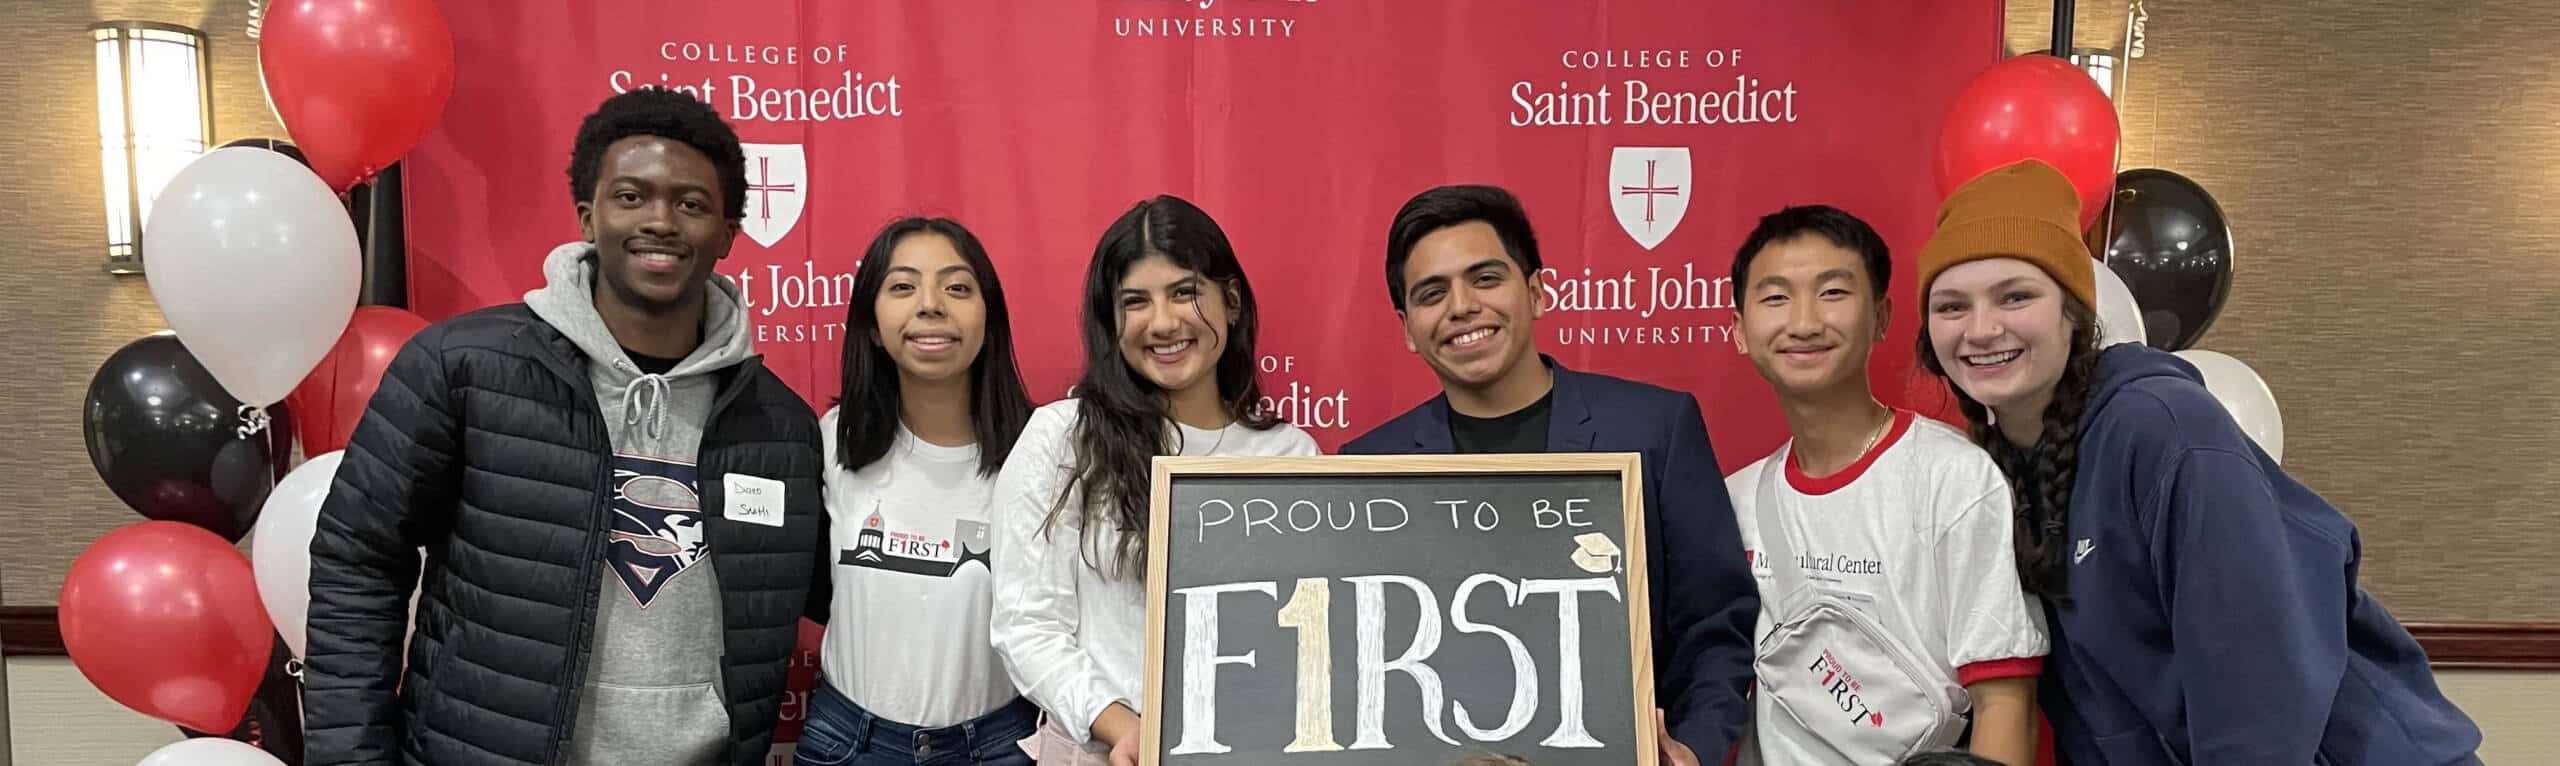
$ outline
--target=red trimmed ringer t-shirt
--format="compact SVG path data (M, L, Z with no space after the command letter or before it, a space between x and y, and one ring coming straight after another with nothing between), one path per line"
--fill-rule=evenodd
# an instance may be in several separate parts
M1887 433L1852 465L1828 477L1807 476L1792 457L1792 442L1726 478L1741 535L1764 601L1754 640L1766 639L1775 622L1768 603L1775 583L1759 530L1760 473L1775 466L1786 473L1776 490L1774 513L1809 581L1859 602L1890 600L1903 621L1876 614L1908 649L1935 660L1964 687L1986 679L2037 675L2049 648L2041 607L2021 589L2015 562L2010 487L1992 459L1952 427L1897 409ZM1755 697L1753 730L1740 748L1739 764L1813 763L1828 749L1817 743L1788 743L1779 728L1760 725L1778 714L1765 697Z

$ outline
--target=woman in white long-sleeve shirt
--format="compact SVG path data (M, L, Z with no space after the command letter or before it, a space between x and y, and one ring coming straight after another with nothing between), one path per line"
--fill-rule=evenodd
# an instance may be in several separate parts
M1257 319L1253 293L1223 232L1204 211L1177 197L1158 196L1135 206L1105 230L1088 269L1081 325L1087 363L1073 397L1037 409L998 477L994 495L999 531L992 638L1016 685L1048 714L1039 734L1024 745L1043 763L1102 763L1135 766L1145 638L1144 571L1151 461L1157 455L1313 455L1319 452L1309 435L1260 411L1255 349Z

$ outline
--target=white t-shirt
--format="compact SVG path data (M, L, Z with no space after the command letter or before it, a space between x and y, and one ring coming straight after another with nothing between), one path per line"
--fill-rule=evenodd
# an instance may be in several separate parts
M1786 529L1792 549L1810 583L1858 601L1889 601L1892 606L1870 611L1909 650L1935 661L1963 687L1985 679L2037 675L2049 647L2041 609L2021 587L2015 561L2010 487L1992 459L1953 428L1899 409L1887 434L1854 464L1828 477L1807 477L1791 455L1792 441L1726 479L1737 522L1764 603L1755 630L1755 642L1768 636L1780 615L1773 614L1774 571L1764 554L1758 511L1762 471L1783 470L1786 474L1775 485L1775 517ZM1741 750L1739 764L1822 764L1829 750L1815 744L1759 739L1756 723ZM1754 695L1754 722L1781 715L1765 695Z
M1071 398L1041 407L1035 412L996 482L995 497L999 530L993 639L1020 690L1049 714L1052 725L1078 743L1091 743L1090 725L1114 701L1141 712L1146 619L1143 577L1111 578L1089 566L1080 547L1082 524L1067 514L1044 538L1040 527L1071 473L1075 452L1072 436L1079 401ZM1177 424L1180 456L1300 456L1321 454L1311 436L1286 422L1266 431L1239 425L1210 431ZM1070 510L1084 501L1081 490L1068 500ZM1110 548L1094 558L1109 563ZM1096 544L1108 546L1111 538L1105 534Z
M889 454L853 472L837 464L837 410L831 409L821 420L825 458L824 487L831 532L832 602L820 654L823 677L837 690L874 715L917 727L942 727L979 717L1011 701L1017 695L990 642L992 532L989 501L995 481L977 474L980 452L976 446L946 447L926 443L900 425Z

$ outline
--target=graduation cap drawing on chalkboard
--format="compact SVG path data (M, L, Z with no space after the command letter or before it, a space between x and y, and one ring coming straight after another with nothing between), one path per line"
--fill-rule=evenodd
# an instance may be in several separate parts
M1604 533L1594 532L1576 536L1577 549L1568 557L1575 565L1585 571L1593 573L1606 573L1618 569L1618 559L1624 552Z

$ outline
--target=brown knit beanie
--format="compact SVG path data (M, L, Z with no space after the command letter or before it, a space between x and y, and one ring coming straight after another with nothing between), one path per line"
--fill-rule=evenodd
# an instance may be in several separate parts
M2007 257L2025 260L2041 267L2062 287L2093 309L2097 306L2095 279L2096 262L2078 230L2079 204L2076 190L2058 170L2038 160L2024 160L1989 171L1958 188L1940 208L1936 231L1922 249L1917 262L1919 292L1924 306L1936 276L1951 266L1974 260Z

